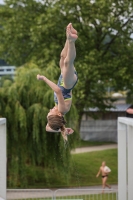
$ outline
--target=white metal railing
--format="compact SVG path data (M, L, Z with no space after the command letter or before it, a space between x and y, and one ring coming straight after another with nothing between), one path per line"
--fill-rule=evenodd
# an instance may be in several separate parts
M6 199L6 119L4 118L0 118L0 198L5 199Z
M121 117L119 117L118 120L118 199L121 200L133 200L133 118Z
M74 200L96 200L117 200L117 190L115 189L108 189L104 190L104 194L102 189L84 189L78 188L80 189L59 189L55 190L45 189L7 189L7 200L14 200L21 199L27 200L31 199L36 200Z
M105 188L104 193L102 189L85 189L80 188L76 189L59 189L54 192L54 199L57 200L55 199L62 200L85 200L83 199L92 200L117 200L117 190L115 189L106 189Z
M0 66L0 76L9 75L14 76L15 74L16 67L14 66Z

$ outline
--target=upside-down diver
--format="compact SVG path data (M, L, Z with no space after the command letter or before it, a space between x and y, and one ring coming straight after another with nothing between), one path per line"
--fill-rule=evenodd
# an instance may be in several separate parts
M51 132L61 132L62 136L63 136L64 140L67 140L67 135L74 133L73 129L65 127L66 122L64 118L64 115L70 110L72 102L72 90L75 86L78 80L77 72L76 71L74 65L74 61L76 57L75 41L78 39L77 32L73 27L71 22L67 25L66 32L66 41L63 49L60 56L60 66L61 74L58 80L58 81L57 85L45 77L45 76L37 74L37 79L39 80L43 80L54 92L54 98L55 106L51 109L50 110L47 116L48 123L47 123L46 127L46 131Z

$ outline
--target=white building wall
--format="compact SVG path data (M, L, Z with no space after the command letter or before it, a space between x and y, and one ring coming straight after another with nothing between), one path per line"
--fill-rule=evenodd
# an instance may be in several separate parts
M106 141L117 142L117 120L83 120L81 121L80 132L80 136L82 140L91 141Z

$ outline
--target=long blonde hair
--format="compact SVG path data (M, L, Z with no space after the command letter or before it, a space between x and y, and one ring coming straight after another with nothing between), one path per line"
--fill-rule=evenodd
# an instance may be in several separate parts
M61 133L64 140L67 140L67 134L66 136L65 126L66 122L63 116L55 115L52 115L48 116L48 124L50 127L52 129L56 131L61 130Z

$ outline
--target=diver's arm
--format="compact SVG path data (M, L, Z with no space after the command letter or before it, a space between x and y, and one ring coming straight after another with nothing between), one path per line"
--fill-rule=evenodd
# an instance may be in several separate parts
M60 93L60 89L57 85L47 78L45 76L41 75L38 74L37 76L37 80L42 80L48 85L50 86L48 87L52 87L51 88L56 94L59 93Z
M48 79L44 76L42 76L38 74L37 77L38 80L44 80L42 81L46 82L47 86L48 84L50 88L56 93L58 101L58 111L62 113L68 112L67 111L65 103L64 98L65 97L63 97L61 89L54 83Z

